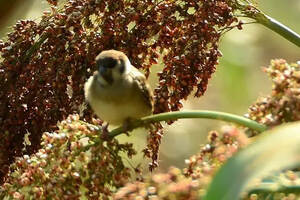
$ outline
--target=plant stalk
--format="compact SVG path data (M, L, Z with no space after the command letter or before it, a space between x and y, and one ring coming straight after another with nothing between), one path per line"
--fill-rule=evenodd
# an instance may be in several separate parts
M103 133L103 130L99 130L99 134L101 135L105 134L104 137L99 137L95 138L91 144L87 145L83 148L83 151L87 151L93 146L95 146L104 140L108 140L112 139L120 134L128 132L140 127L144 127L150 124L155 122L168 121L180 119L202 118L207 119L213 119L220 120L233 123L247 127L259 132L267 131L267 126L258 123L254 121L244 117L237 115L227 113L223 112L203 110L194 110L192 111L179 111L163 113L153 115L145 117L141 119L132 121L126 126L121 126L109 132L108 133ZM81 122L86 123L87 122Z
M252 129L256 131L261 132L265 131L267 128L266 126L244 117L237 115L221 112L214 111L200 110L194 110L192 111L181 111L162 113L149 116L145 117L140 120L133 121L129 126L129 131L139 127L146 126L154 122L167 121L175 120L179 119L196 118L200 118L213 119L225 121L235 123ZM122 126L115 129L108 133L108 138L112 138L121 134L127 131L124 126Z
M254 19L257 22L261 24L280 35L291 42L299 47L300 47L300 35L286 26L269 16L258 10L253 11L255 12L249 12L245 13L247 17Z

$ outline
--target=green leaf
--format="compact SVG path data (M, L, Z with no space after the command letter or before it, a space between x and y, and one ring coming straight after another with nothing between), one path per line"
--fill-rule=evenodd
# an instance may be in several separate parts
M240 194L248 183L255 178L259 178L277 170L292 168L300 165L300 122L296 122L292 123L286 124L265 132L261 135L251 144L228 160L220 169L215 176L207 191L207 192L203 199L206 200L235 200L239 199Z

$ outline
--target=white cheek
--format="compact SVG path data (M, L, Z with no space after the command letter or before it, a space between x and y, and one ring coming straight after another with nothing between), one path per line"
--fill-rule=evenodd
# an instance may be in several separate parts
M126 75L129 71L130 72L132 66L129 60L127 58L127 61L125 63L125 73Z
M131 64L129 60L128 59L125 63L125 68L123 73L119 72L122 70L120 70L120 66L116 67L112 72L112 73L114 80L118 80L122 78L124 75L128 74L131 70L132 65Z

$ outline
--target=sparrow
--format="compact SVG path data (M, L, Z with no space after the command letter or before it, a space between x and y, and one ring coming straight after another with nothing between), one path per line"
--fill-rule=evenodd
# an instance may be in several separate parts
M137 119L151 114L153 109L153 95L145 76L136 68L131 64L127 56L122 52L115 50L107 50L101 52L96 58L95 62L98 70L87 80L84 86L84 90L85 98L97 116L101 119L113 125L121 125L125 123L129 120Z

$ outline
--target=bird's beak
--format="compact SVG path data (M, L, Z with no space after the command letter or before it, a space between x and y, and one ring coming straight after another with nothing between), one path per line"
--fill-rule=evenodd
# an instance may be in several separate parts
M99 69L99 73L107 83L111 85L113 83L112 70L104 67L100 67Z

